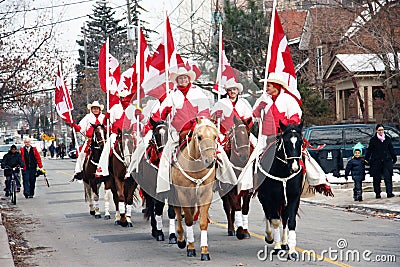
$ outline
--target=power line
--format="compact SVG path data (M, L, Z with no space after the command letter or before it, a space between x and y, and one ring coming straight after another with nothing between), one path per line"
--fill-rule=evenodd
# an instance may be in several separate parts
M64 4L60 5L49 6L36 8L20 10L16 10L12 12L0 12L0 15L6 15L10 13L18 13L25 12L36 11L46 9L50 9L54 8L63 7L71 5L79 4L89 2L96 1L94 0L85 0L87 1L82 1L71 3Z
M66 22L67 22L79 19L92 15L94 15L94 13L90 13L85 15L73 18L50 23L41 25L24 28L22 29L25 30L29 30L36 29L49 26L52 26ZM124 5L117 6L113 8L111 7L110 6L111 10L118 8L125 7L125 3ZM11 32L7 32L1 33L4 35L10 34L14 32L15 31L9 31Z

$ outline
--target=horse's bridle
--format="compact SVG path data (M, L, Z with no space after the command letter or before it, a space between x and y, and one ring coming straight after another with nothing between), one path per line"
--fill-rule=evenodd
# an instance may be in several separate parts
M282 148L283 149L284 159L279 158L281 157L275 156L275 157L282 162L286 164L288 164L288 160L294 159L295 160L299 160L303 157L302 156L301 152L299 156L289 157L288 157L286 152L285 147L283 144L283 138L284 132L280 137L278 146L278 150L279 152ZM290 131L293 132L297 132L294 130Z
M167 133L166 129L164 134L163 131L162 133L163 129L159 130L158 133L161 137L161 143L160 147L157 143L156 137L154 136L155 130L160 128L164 128L165 126L164 124L160 124L156 126L154 131L153 132L152 139L155 146L158 152L162 150L165 146L166 142L166 140L164 140Z
M97 140L96 135L96 129L97 127L101 127L102 126L97 126L95 129L94 127L93 136L93 143L98 143L96 144L100 145L102 142L104 146L104 144L106 141L106 140L102 134L102 138L101 140ZM102 147L101 146L94 146L93 144L93 149L102 149Z

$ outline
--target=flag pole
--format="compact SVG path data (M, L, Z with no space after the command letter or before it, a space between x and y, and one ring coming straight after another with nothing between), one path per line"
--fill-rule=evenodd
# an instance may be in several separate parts
M271 52L272 42L274 27L275 17L275 13L277 2L277 0L274 0L273 2L273 6L272 10L270 28L269 37L267 54L265 70L265 74L263 86L263 94L265 93L267 85L267 80L269 68L271 57Z
M165 23L164 36L164 53L165 71L165 80L166 92L166 96L170 95L169 94L169 84L168 79L169 81L168 72L169 67L168 58L168 45L167 26L167 20L168 18L166 9L165 5L165 1L163 1L164 5L164 19Z
M218 78L218 82L219 80L218 87L218 102L221 98L221 94L222 86L221 81L222 83L222 41L222 22L219 22L219 57L218 74L217 72ZM220 132L220 128L221 118L218 118L217 122L217 126L218 132Z
M110 98L109 94L110 86L109 81L110 83L109 72L109 37L107 37L106 42L106 58L105 62L106 80L106 97L107 113L109 113ZM111 136L110 135L110 122L108 117L106 122L107 128L107 137Z
M137 85L137 107L139 110L140 106L140 98L141 78L140 80L141 74L141 40L141 28L140 21L138 18L138 24L137 28L138 36L137 53L136 58L136 63ZM137 127L136 128L137 132L136 136L139 137L140 135L140 127L139 123L140 117L138 114L136 117L136 123ZM139 157L139 153L137 153L137 158L136 160L137 164L136 169L136 173L138 173Z
M72 124L73 122L71 110L71 107L68 99L66 99L67 94L67 88L66 88L63 74L62 69L62 63L60 62L59 66L60 78L62 83L63 93L64 100L67 105L68 109L69 116L71 120ZM74 138L76 144L75 144L77 147L78 155L80 154L80 150L79 147L76 133L75 128L72 127Z

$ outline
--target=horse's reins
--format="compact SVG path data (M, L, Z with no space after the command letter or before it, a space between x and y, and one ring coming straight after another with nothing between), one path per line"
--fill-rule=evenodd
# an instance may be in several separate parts
M284 195L285 201L285 207L287 204L287 200L286 185L289 180L297 176L302 170L302 167L299 163L300 167L299 170L296 172L287 177L278 177L270 174L266 171L263 168L260 162L261 161L258 161L257 166L258 168L265 176L274 180L282 182ZM275 157L282 162L286 164L288 159L300 159L301 157L302 156L296 157L287 157L285 149L283 143L283 139L280 139L280 143L278 147L278 151L282 149L284 153L285 157L285 161L280 158L276 156ZM277 141L273 142L276 143ZM273 144L272 142L271 145Z

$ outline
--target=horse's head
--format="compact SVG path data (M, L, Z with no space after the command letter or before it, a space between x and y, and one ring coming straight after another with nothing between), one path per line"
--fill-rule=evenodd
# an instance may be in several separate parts
M251 117L249 120L245 120L239 119L235 116L233 117L234 125L231 131L230 139L231 143L231 152L233 152L242 162L246 162L249 157L250 153L250 142L249 140L250 130L249 126L251 121Z
M128 129L124 128L123 130L118 129L117 139L117 145L115 148L118 154L120 154L124 160L126 165L129 165L130 161L130 158L136 146L136 129L133 125Z
M167 142L168 138L168 127L165 121L157 121L159 122L154 121L150 116L150 122L152 126L153 131L152 136L152 140L156 146L157 150L157 151L161 151L164 147Z
M102 149L103 148L107 138L106 129L104 125L102 124L92 124L93 129L92 144L97 147Z
M282 131L281 139L281 143L278 145L278 149L283 149L284 158L283 160L287 162L289 169L291 173L297 172L300 167L299 159L300 161L302 154L302 147L303 141L301 132L303 125L303 121L298 125L290 124L286 126L279 121L280 127Z
M192 155L197 159L200 159L204 164L206 168L212 167L216 160L216 145L218 134L217 128L214 123L207 119L202 119L196 118L196 125L193 132L192 143L191 147L190 147Z

